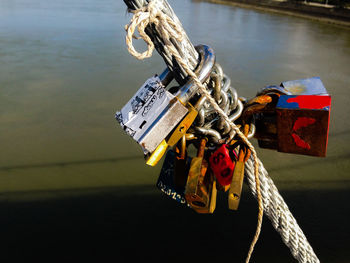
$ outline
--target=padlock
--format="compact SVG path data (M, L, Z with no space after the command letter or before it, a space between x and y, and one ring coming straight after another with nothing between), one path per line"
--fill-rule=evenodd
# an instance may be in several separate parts
M249 148L242 141L238 140L239 141L231 141L231 145L237 149L238 145L239 147L238 156L235 165L234 171L231 182L228 195L228 206L230 210L237 210L240 202L242 190L244 174L245 162L249 159L251 152ZM243 134L247 137L249 133L250 129L250 124L243 124Z
M189 80L184 86L180 87L174 96L163 87L170 82L172 75L167 68L161 75L150 78L139 90L127 104L123 107L121 111L116 113L116 118L124 129L142 148L147 159L152 161L147 161L151 165L155 165L164 154L165 143L173 145L179 140L189 127L194 120L196 114L192 107L188 102L191 97L197 92L197 88L194 84L193 80ZM213 51L210 47L203 45L196 47L200 55L200 62L195 72L201 82L204 82L209 76L215 62L215 56ZM161 143L163 144L160 149L156 149Z
M228 196L228 206L230 210L237 210L241 199L242 188L243 184L244 173L245 163L249 158L250 156L250 151L246 146L242 145L240 147L238 158L236 162L235 167L230 186Z
M189 205L197 211L200 210L207 210L209 206L209 192L204 182L204 178L206 174L208 166L207 162L204 158L205 145L208 139L204 138L200 140L200 144L198 148L197 156L192 158L185 189L185 197Z
M229 186L231 182L237 156L235 152L231 149L230 151L228 144L223 144L210 156L209 161L210 167L212 170L218 182L223 188L225 191L229 188L226 187Z
M200 143L198 149L197 156L192 158L187 180L185 191L185 197L188 203L196 212L201 213L208 213L210 208L210 194L212 189L210 189L211 185L211 179L210 172L207 173L208 169L208 162L204 159L205 146L208 139L204 138L199 141Z
M127 133L136 141L140 144L145 154L153 152L165 138L173 128L173 123L178 123L188 112L187 108L169 92L165 89L162 82L163 78L167 78L171 73L167 68L159 77L155 76L147 80L138 91L120 111L116 113L116 118ZM154 128L155 124L158 127Z
M277 117L277 131L278 151L283 152L293 153L325 157L326 155L328 136L330 112L331 100L331 96L303 95L289 96L283 95L280 98L276 107Z
M217 192L217 181L214 177L214 175L213 175L210 177L211 181L211 191L210 198L209 211L207 212L212 213L214 212L216 208Z
M190 164L187 152L186 143L186 137L184 134L181 139L177 144L175 148L174 169L174 183L175 189L179 189L180 191L184 191L190 166Z
M151 166L155 166L162 157L169 146L173 146L179 141L181 137L185 136L185 134L196 118L198 114L198 111L188 102L186 106L188 110L188 112L178 125L167 137L167 138L162 141L152 153L146 154L145 153L146 164Z
M281 83L281 88L285 89L290 95L279 94L277 99L274 105L276 110L268 112L260 112L255 115L256 131L255 137L258 139L259 146L263 148L276 149L281 152L301 154L324 157L326 153L328 138L329 120L330 116L331 96L327 92L318 76L313 78L290 81Z
M157 188L163 192L165 194L174 200L182 204L187 204L184 192L185 190L184 185L182 188L175 185L174 170L174 164L176 157L176 153L173 149L169 149L166 154L161 171L156 184ZM186 161L188 163L187 168L188 166L187 171L185 169L185 173L188 173L189 167L190 161L191 163L191 158L187 156Z
M170 137L166 140L168 145L170 146L174 146L186 133L189 128L192 124L196 118L198 114L198 111L189 103L187 103L188 114L184 117L178 125L172 132L169 136Z

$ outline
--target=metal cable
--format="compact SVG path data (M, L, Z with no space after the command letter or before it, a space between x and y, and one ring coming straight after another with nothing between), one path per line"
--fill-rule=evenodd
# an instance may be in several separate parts
M283 241L289 248L292 254L299 262L306 263L318 263L320 262L296 220L293 216L283 198L272 180L269 176L261 161L259 159L259 174L261 185L261 191L263 198L264 212L270 220L273 226L281 236ZM254 197L256 197L256 191L254 173L254 161L250 158L245 165L245 174L249 186Z

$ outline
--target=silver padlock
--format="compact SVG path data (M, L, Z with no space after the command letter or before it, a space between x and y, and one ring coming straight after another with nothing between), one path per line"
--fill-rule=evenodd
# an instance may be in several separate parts
M197 88L194 84L194 80L189 80L186 84L179 88L175 96L164 88L173 80L172 73L167 69L159 76L155 76L147 80L137 92L121 110L116 113L116 118L123 128L142 148L145 154L152 153L162 142L188 113L187 104L190 98L197 92ZM195 47L200 55L200 62L195 72L202 83L207 80L215 63L215 57L214 52L209 46L202 45Z

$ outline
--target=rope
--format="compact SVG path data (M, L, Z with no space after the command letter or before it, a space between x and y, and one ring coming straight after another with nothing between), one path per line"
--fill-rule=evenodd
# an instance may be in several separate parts
M162 38L159 34L153 27L147 26L145 30L147 34L151 39L157 52L161 55L167 67L171 70L174 75L175 80L181 85L185 84L187 80L187 75L183 68L175 61L169 51L164 47ZM175 39L171 39L172 44L178 51L185 60L192 70L196 68L198 63L199 55L198 53L186 34L182 34L182 41L178 41ZM175 23L179 26L182 27L182 26L180 21L166 0L160 0L163 14L164 13ZM133 12L133 10L141 8L148 4L149 0L124 0L124 1L130 9L129 11Z
M198 78L195 73L191 70L177 50L173 46L169 38L173 38L179 41L182 41L183 32L182 28L175 23L166 15L162 12L158 1L154 0L144 7L135 11L130 23L125 28L127 32L126 41L129 53L138 59L142 60L151 56L154 49L154 46L151 40L144 31L148 24L154 24L157 30L164 40L164 45L170 52L185 71L194 81L200 93L205 96L211 105L215 110L230 126L247 146L251 151L254 161L254 169L255 181L258 205L258 214L257 227L245 262L248 263L258 240L261 230L263 215L263 206L262 197L260 189L259 166L257 155L254 147L240 130L229 118L212 97L205 87ZM148 49L142 53L137 52L133 47L132 40L136 27L141 37L147 43Z

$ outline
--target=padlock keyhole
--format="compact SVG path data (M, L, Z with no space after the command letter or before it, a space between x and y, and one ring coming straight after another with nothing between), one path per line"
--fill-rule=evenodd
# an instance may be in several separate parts
M193 201L192 204L198 207L205 207L205 204L203 202L197 201Z
M147 122L145 121L143 121L140 126L139 129L142 129L143 127Z

